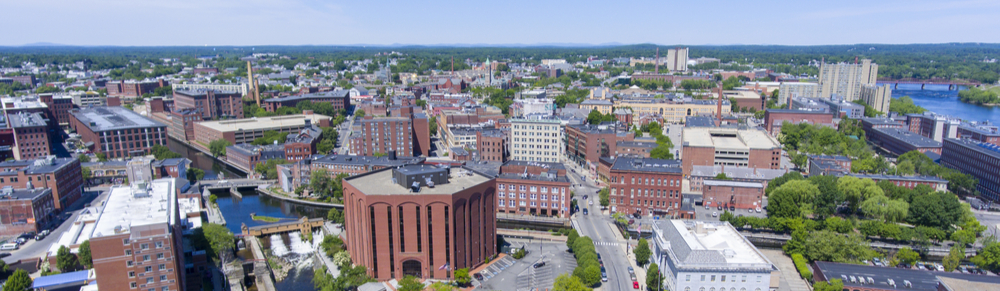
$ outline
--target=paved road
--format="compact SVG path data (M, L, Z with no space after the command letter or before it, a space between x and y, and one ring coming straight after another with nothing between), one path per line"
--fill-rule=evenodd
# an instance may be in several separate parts
M32 258L39 258L44 256L52 243L58 240L60 236L72 226L72 222L75 221L84 205L93 201L102 201L106 199L108 187L99 188L95 187L88 189L83 197L67 209L64 213L71 213L71 217L64 222L53 231L47 237L40 241L36 241L32 240L24 245L18 250L11 252L11 256L2 259L8 263L23 259Z
M611 221L609 215L603 213L600 209L599 198L596 192L600 189L588 181L584 182L578 174L581 168L567 164L567 166L576 169L576 173L570 173L570 178L574 185L574 191L581 209L587 208L591 211L589 215L583 215L582 212L574 214L574 225L580 236L589 236L595 243L595 248L603 259L609 281L601 284L602 290L632 290L631 279L627 269L631 265L625 252L621 246L627 242L619 240L615 233L617 231L610 226ZM583 199L583 195L589 195L588 200L593 202L595 206L589 206L588 202Z
M338 132L338 146L335 151L340 154L347 154L349 151L349 140L354 119L352 114L346 120L342 125L342 129Z

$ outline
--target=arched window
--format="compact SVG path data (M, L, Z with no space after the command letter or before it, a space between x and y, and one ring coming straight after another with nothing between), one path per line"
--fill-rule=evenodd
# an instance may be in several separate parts
M414 260L403 261L403 272L404 276L413 276L418 278L422 278L422 270L421 262Z
M685 287L685 291L691 291L691 288L689 287Z

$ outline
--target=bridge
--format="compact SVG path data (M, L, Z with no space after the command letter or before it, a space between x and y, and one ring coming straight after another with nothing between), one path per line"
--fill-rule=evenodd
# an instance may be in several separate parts
M226 179L222 180L207 180L199 181L195 186L203 192L207 190L212 191L229 190L230 194L242 198L242 194L240 194L239 190L248 189L255 189L261 186L271 185L277 183L277 180L238 179Z
M913 78L893 79L887 79L879 78L876 83L893 84L893 89L897 89L899 84L917 84L921 85L921 89L924 90L926 85L948 85L950 90L958 90L959 86L973 87L977 87L981 85L981 83L974 81L953 80L939 79L922 80Z
M281 222L258 226L248 227L243 223L241 227L243 237L255 237L279 233L298 231L302 233L311 233L312 229L322 227L324 223L324 219L320 218L316 218L310 219L306 217L302 217L298 221L288 222Z

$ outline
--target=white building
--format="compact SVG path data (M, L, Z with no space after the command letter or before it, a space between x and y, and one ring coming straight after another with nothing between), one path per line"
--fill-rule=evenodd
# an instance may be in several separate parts
M534 114L540 114L546 116L552 116L555 112L556 108L556 104L554 103L554 99L548 98L529 98L525 99L515 99L510 107L510 112L512 117L522 117Z
M688 48L678 48L674 49L667 49L667 56L665 61L666 67L669 71L674 72L680 72L687 71L688 57Z
M659 220L653 225L652 252L651 260L658 265L666 290L687 291L764 291L777 289L780 275L779 270L757 249L728 223L675 220Z
M816 98L819 90L819 84L806 82L782 82L779 87L777 104L782 105L788 103L789 98L796 98L800 97L805 98Z
M81 108L85 108L93 106L106 106L106 98L102 98L99 93L92 91L83 92L79 91L64 93L72 99L72 103L76 106Z
M182 90L209 90L224 91L237 92L244 96L251 90L249 83L218 84L207 83L201 84L171 84L173 91Z
M512 160L519 161L550 162L560 162L564 161L562 152L564 151L564 131L559 119L511 119L511 135L510 139L511 143L510 151Z
M859 99L861 91L863 85L875 85L877 80L878 65L871 62L871 59L864 59L857 63L853 63L821 64L819 71L819 98L830 98L834 95L841 96L846 101L853 101Z

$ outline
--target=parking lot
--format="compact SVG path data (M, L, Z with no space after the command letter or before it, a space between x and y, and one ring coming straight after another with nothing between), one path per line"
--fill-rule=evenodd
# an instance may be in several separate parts
M535 288L539 290L551 289L557 276L564 273L571 273L576 266L576 261L563 242L541 242L536 240L514 239L507 239L513 249L524 247L527 253L521 260L514 260L512 256L508 256L496 262L481 272L484 280L478 282L480 290L495 290L512 291L531 290ZM543 261L545 264L536 268L532 265Z

